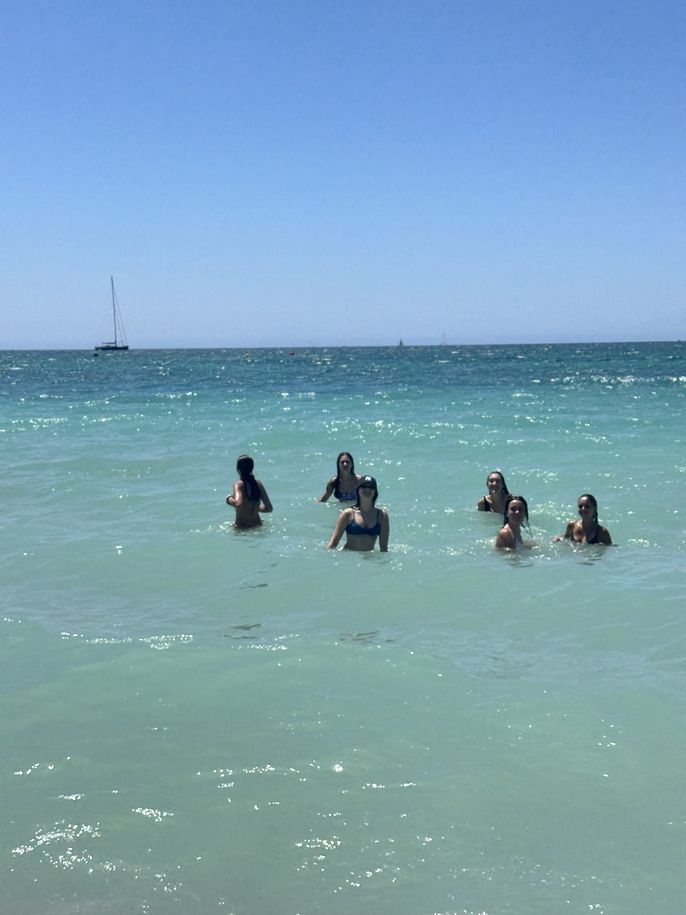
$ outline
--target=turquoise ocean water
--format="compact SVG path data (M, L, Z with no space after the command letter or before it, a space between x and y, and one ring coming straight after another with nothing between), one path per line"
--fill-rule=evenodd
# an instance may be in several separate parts
M686 905L686 587L686 344L174 351L0 353L1 627L1 913L236 913L242 915L397 913L676 915ZM374 473L391 520L390 553L358 554L325 550L339 506L317 503L340 450L352 451L358 471ZM504 556L491 548L499 519L474 511L488 471L497 467L529 502L534 549ZM251 453L276 509L260 530L236 533L226 502L238 453ZM553 543L586 490L595 494L615 548Z

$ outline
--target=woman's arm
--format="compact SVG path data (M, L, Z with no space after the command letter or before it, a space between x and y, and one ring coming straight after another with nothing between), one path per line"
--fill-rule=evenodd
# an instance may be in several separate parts
M258 485L260 492L262 503L259 507L258 511L262 513L270 513L273 511L273 507L266 490L264 486L261 481L257 480Z
M480 511L486 511L486 499L487 498L483 497L478 501L477 505L477 509Z
M570 521L567 525L564 534L554 538L554 542L558 542L564 540L573 540L573 534L574 528L576 521Z
M340 512L338 517L331 537L327 545L327 549L335 549L340 541L347 525L353 520L354 514L353 509L349 508Z
M320 502L325 502L329 499L333 492L335 482L335 478L332 478L327 484L324 492L322 496L317 500Z
M226 500L227 504L237 508L243 503L242 481L236 481L233 485L233 490Z
M514 538L511 529L505 526L499 530L494 544L496 549L509 549L514 548Z
M605 527L599 526L598 530L597 541L598 543L606 545L612 545L612 540L609 532Z
M390 525L388 513L385 509L379 509L379 516L380 526L379 543L380 551L385 552L388 550L388 546L390 530Z

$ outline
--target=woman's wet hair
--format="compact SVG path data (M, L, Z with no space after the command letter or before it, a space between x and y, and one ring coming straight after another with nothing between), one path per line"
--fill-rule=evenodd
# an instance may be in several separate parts
M593 507L593 520L598 524L598 504L596 498L592 494L588 493L584 493L580 495L577 501L577 507L582 498L588 499L591 503Z
M504 523L508 524L508 513L509 505L511 502L516 500L522 502L524 509L524 524L530 532L529 521L528 505L526 500L523 496L514 494L508 494L504 509Z
M502 495L509 495L509 491L503 474L500 470L493 470L488 473L486 482L486 486L488 486L488 479L494 474L499 476L501 480L502 484Z
M337 474L340 470L340 462L341 458L346 457L350 458L350 465L351 463L350 471L354 473L354 460L352 456L349 452L345 451L340 453L339 454L336 460L336 464Z
M338 491L340 486L340 459L347 456L350 460L350 473L354 474L354 460L352 456L348 451L340 452L336 460L336 476L334 482L334 492Z
M240 478L244 485L244 492L247 499L252 502L259 502L261 497L259 486L253 475L254 465L254 461L249 455L240 455L237 461L236 468Z

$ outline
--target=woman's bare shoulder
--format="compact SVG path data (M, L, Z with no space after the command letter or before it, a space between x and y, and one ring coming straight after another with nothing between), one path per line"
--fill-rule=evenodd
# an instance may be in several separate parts
M606 545L612 545L612 539L608 529L602 526L599 526L598 529L597 539L599 543Z

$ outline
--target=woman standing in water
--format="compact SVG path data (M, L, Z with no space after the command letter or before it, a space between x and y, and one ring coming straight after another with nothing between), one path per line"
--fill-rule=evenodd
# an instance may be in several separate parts
M504 513L504 525L499 531L495 541L495 548L500 549L516 549L524 547L520 528L525 524L528 529L528 505L523 496L509 494Z
M477 505L479 511L499 513L504 515L506 502L509 494L505 480L501 471L496 470L489 472L486 482L488 494L480 499Z
M323 494L318 501L325 502L333 495L338 501L355 501L357 497L357 487L360 477L354 471L354 461L351 454L347 452L341 452L338 456L336 464L337 474L329 480Z
M254 462L249 455L240 455L237 461L236 468L240 479L233 483L233 492L226 499L227 504L234 507L236 511L234 527L242 529L252 528L263 524L259 513L270 513L274 509L263 484L253 476Z
M378 537L380 552L387 552L390 528L387 510L375 506L378 495L376 480L370 476L363 476L357 485L357 500L353 507L342 510L339 515L331 537L327 545L328 549L335 549L345 532L346 538L344 549L356 551L372 551Z
M555 540L569 540L580 543L612 545L612 540L609 531L598 523L598 507L596 498L591 493L585 493L578 498L578 512L581 520L572 521L568 523L564 534Z

